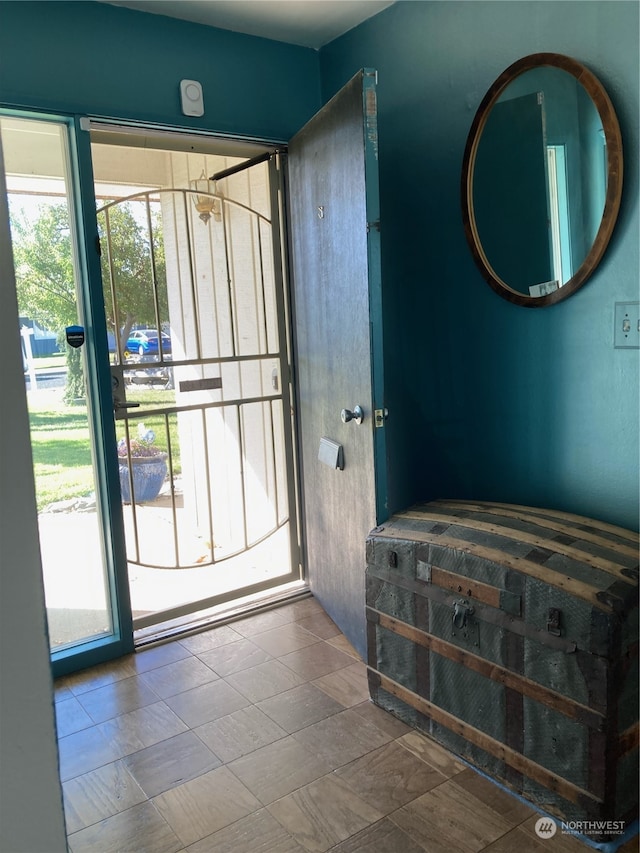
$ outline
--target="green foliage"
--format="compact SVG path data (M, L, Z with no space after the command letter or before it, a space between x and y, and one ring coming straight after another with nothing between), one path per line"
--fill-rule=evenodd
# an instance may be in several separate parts
M133 324L156 328L168 322L168 308L164 246L162 235L160 210L157 204L150 204L148 211L145 201L129 201L106 205L98 211L98 223L102 250L101 259L105 306L108 329L115 334L120 329L120 340L123 352Z
M69 213L66 202L41 204L36 219L29 219L14 201L11 210L11 223L19 309L20 315L37 319L42 326L57 332L59 345L67 357L67 385L64 396L65 402L72 403L86 396L81 354L67 345L64 336L65 327L78 322L78 306ZM159 205L150 206L148 217L146 205L141 202L125 202L106 207L97 215L103 251L101 257L107 327L114 332L121 328L122 351L134 323L156 328L159 323L168 322L168 309L164 250Z
M73 404L80 400L84 400L86 392L83 368L82 353L80 349L66 346L66 364L67 368L66 383L63 398L64 402L68 404ZM58 336L60 345L60 338L64 338L64 333Z
M157 204L150 206L148 218L145 204L138 200L105 206L97 213L102 249L101 261L107 323L112 330L116 330L118 317L122 326L128 324L126 335L134 323L156 328L156 306L161 323L168 321L168 311L165 260L160 211ZM20 314L37 319L48 328L58 331L78 321L77 299L69 215L67 203L40 204L37 219L29 219L13 202L11 221Z
M65 390L65 400L70 401L84 397L84 383L80 353L67 346L64 334L64 328L77 322L77 299L73 259L73 251L67 203L40 204L38 218L32 222L22 213L12 211L11 224L19 311L20 315L37 319L41 325L57 332L58 346L66 353L67 365L67 386Z
M50 329L58 331L77 320L77 302L68 209L65 203L40 205L38 219L32 221L12 208L11 225L19 310L20 315L34 318Z

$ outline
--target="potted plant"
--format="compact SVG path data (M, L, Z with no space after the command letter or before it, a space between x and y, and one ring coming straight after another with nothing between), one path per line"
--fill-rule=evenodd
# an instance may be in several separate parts
M139 423L136 438L121 437L117 445L120 480L122 499L124 503L139 503L154 500L157 496L167 475L167 453L154 446L155 434L152 429L147 429L144 424Z

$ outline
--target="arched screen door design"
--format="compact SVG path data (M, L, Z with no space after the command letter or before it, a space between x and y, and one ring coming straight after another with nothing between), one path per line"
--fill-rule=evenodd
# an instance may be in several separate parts
M277 185L279 165L275 154L269 162L252 167L253 179L228 179L211 193L179 188L157 188L105 203L98 210L105 304L108 328L118 455L134 626L140 628L299 579L286 299L284 295L277 208L269 188Z

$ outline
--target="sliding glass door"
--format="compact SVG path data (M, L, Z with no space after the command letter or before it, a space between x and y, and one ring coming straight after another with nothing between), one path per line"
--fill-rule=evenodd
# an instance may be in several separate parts
M25 391L28 405L41 556L52 660L56 674L117 655L133 648L127 584L116 573L118 544L111 521L119 509L108 486L104 403L97 366L101 355L96 342L96 324L90 298L77 175L72 166L78 160L73 123L65 120L1 116L0 120L13 250Z

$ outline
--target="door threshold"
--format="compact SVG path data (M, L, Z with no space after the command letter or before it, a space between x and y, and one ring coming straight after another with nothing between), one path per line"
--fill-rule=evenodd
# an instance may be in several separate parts
M133 631L135 651L140 651L149 647L214 628L297 600L311 597L311 592L307 583L303 581L295 581L267 591L247 596L210 608Z

